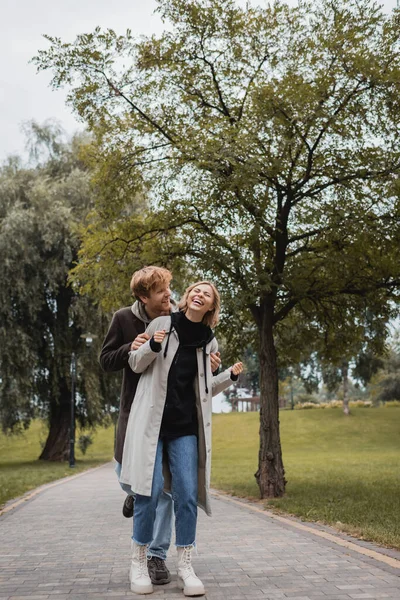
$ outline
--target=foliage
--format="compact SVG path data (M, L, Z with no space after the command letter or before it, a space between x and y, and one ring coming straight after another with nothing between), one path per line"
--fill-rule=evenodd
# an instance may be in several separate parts
M85 455L88 448L92 443L93 445L93 439L91 435L85 434L83 434L79 436L78 441L78 445L79 449L83 455Z
M78 154L81 143L78 137L68 143L59 138L59 133L48 125L42 128L33 123L31 135L38 136L36 157L43 158L33 166L24 166L18 158L11 158L0 168L0 251L2 258L2 268L0 274L0 418L3 431L15 432L27 427L34 416L48 418L51 425L50 434L42 457L50 456L57 442L63 447L57 452L57 459L64 457L68 443L68 435L72 351L78 355L77 417L81 425L92 426L103 419L105 402L116 402L112 383L101 378L95 348L90 352L85 349L81 335L89 331L98 336L97 347L104 332L105 324L96 306L86 298L80 297L67 283L68 271L77 259L79 240L75 225L84 219L92 203L88 172L79 159ZM43 139L48 145L48 153L41 149Z
M264 478L261 494L283 494L284 482L278 427L278 354L281 367L298 362L322 340L330 361L353 356L356 342L360 347L372 319L381 330L395 311L400 281L400 206L398 176L400 172L400 94L399 10L387 15L371 0L335 0L301 1L294 8L280 2L242 8L232 0L158 0L158 10L168 26L161 36L134 40L129 30L121 37L111 30L80 35L72 44L47 36L51 47L38 53L35 62L40 70L52 69L54 87L68 86L70 104L95 136L87 152L97 169L98 203L88 228L74 277L89 291L108 295L107 288L128 258L132 265L156 261L171 265L178 273L189 263L190 271L215 280L224 296L224 322L236 325L225 330L232 355L257 336L260 359L261 414L259 479ZM147 198L150 207L139 214L132 209L138 196ZM254 331L247 331L250 316L256 325Z
M397 13L388 18L370 1L300 3L295 9L278 2L264 9L257 7L238 8L232 0L207 0L201 7L190 1L161 0L158 9L172 29L161 36L135 42L129 31L123 37L110 30L80 35L72 45L50 37L50 49L39 52L36 62L40 69L53 69L53 86L69 85L69 102L96 134L96 143L87 151L98 167L97 178L102 194L81 255L80 278L91 263L87 286L96 285L94 257L103 257L114 246L114 264L125 256L136 257L139 246L149 257L188 256L197 269L217 277L231 308L257 305L261 297L277 287L275 322L279 324L294 307L307 316L306 327L313 327L316 306L325 322L341 323L345 335L357 314L365 309L364 293L376 286L376 317L387 287L395 294L396 253L391 243L399 228L399 205L392 179L399 170L398 130L400 123L397 111L399 72ZM153 209L146 225L132 207L137 196L150 192ZM283 242L284 258L276 253ZM128 58L122 69L121 56ZM179 236L170 236L179 227ZM375 281L377 268L382 275Z
M400 354L396 353L392 347L388 353L388 354L383 360L383 366L371 379L368 389L375 404L400 399Z
M309 402L311 401L303 402L299 402L295 404L294 409L298 410L314 408L318 409L333 408L342 408L342 401L337 400L333 400L329 402ZM350 408L369 408L372 406L372 402L368 401L358 400L349 401Z

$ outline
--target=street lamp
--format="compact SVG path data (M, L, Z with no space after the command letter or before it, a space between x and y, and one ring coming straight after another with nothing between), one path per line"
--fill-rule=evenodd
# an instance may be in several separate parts
M75 467L75 400L76 392L77 370L77 364L75 352L72 352L71 357L71 391L70 414L70 437L69 460L69 467L71 468ZM90 347L94 341L98 336L87 332L79 337L85 339L86 347Z

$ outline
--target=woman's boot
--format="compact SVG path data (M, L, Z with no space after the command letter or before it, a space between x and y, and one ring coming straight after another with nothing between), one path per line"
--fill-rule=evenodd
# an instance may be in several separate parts
M147 545L140 545L133 541L132 542L132 560L130 570L130 575L131 591L137 594L149 594L153 592L153 586L148 573L147 564Z
M205 589L200 579L196 576L191 563L191 556L194 546L177 547L178 555L178 585L185 595L188 596L205 595Z

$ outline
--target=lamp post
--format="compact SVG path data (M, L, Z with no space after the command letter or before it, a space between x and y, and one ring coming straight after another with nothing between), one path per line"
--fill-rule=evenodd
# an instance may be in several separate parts
M71 357L71 391L70 414L70 432L69 455L69 468L75 468L75 404L76 392L77 370L77 364L75 352L72 352ZM96 339L98 335L87 333L82 335L79 337L85 339L86 347L90 347L94 339Z
M69 467L72 468L75 466L75 401L76 379L76 356L74 351L71 356L71 392L70 415L70 435L69 458Z

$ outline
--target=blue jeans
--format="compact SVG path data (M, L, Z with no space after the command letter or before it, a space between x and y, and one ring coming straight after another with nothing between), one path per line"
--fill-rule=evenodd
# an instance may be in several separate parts
M156 515L156 510L163 491L164 481L162 468L163 454L166 454L172 478L172 497L174 502L175 518L176 546L181 547L195 544L197 519L198 473L198 455L197 436L191 435L168 440L159 439L158 444L154 469L151 496L136 495L134 507L134 534L132 538L139 545L149 544L153 537Z
M159 498L156 510L156 515L152 535L152 539L148 549L148 557L153 556L166 560L168 550L170 546L171 540L173 516L173 503L171 494L163 491ZM128 494L133 495L136 499L137 495L132 493L130 486L120 483L122 489ZM121 464L116 461L115 471L119 479L121 470Z

